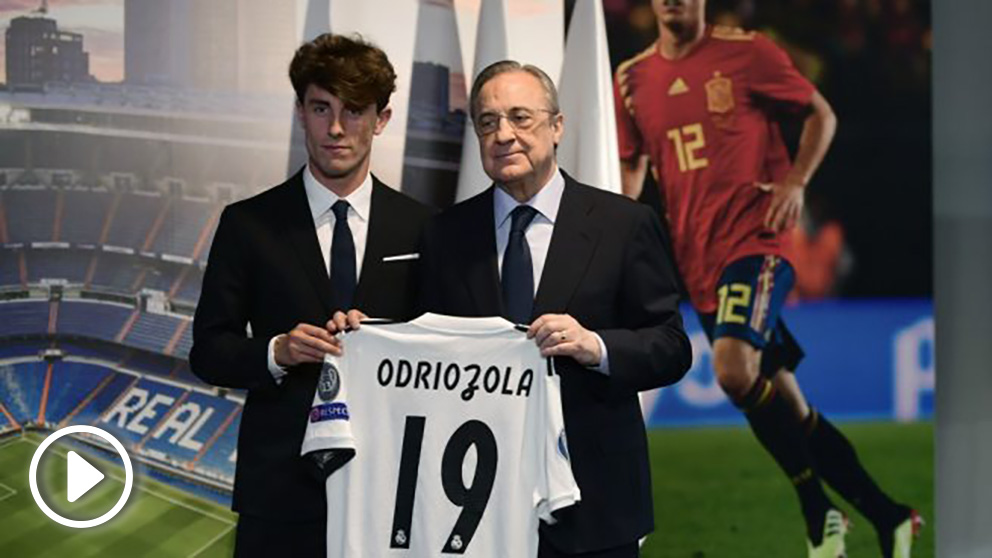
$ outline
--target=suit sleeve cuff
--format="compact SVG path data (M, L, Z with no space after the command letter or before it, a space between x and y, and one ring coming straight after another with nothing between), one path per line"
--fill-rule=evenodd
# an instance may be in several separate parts
M281 385L283 377L287 375L287 371L276 363L274 350L275 346L275 342L278 337L278 335L271 338L268 344L267 358L268 360L268 369L277 385Z

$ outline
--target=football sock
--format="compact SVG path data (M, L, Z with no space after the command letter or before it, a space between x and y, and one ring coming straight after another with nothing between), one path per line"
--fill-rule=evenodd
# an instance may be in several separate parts
M824 522L827 511L834 507L824 492L805 442L802 424L784 399L778 395L772 383L764 377L760 377L737 405L744 413L757 439L771 455L793 484L799 498L809 537L815 547L822 542Z
M809 450L817 469L824 481L867 518L880 533L892 530L910 516L910 508L895 502L879 488L860 462L855 449L848 439L824 417L814 409L804 421L804 431L807 437Z

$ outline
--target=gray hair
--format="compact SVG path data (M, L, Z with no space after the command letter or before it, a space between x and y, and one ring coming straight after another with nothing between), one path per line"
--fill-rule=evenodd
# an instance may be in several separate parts
M525 64L512 60L503 60L492 64L483 69L476 78L471 89L470 102L471 119L474 123L479 111L478 103L481 90L486 83L501 74L513 72L523 72L534 76L541 84L544 90L549 110L554 114L560 113L560 108L558 100L558 94L554 83L548 75L538 67L529 64Z

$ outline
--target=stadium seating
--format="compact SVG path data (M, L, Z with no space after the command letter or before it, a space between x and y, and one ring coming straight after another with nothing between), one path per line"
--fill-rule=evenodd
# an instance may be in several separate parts
M63 191L64 207L59 240L79 245L96 245L100 242L100 238L113 197L110 193L101 190L77 189Z
M3 316L3 320L0 320L0 337L15 335L37 334L47 332L50 303L46 300L29 300L27 301L16 301L0 302L0 312Z
M65 361L54 364L48 395L45 417L45 422L51 424L59 423L82 402L84 398L98 386L112 372L105 367L97 365Z
M154 193L130 193L121 195L121 200L112 219L108 237L105 243L114 246L141 250L166 201L164 197Z
M44 249L46 250L29 250L25 251L28 282L32 284L40 283L42 279L63 279L70 283L81 284L85 283L86 273L94 254L91 250Z
M57 191L48 188L31 186L33 187L14 187L3 192L2 200L5 212L9 237L8 241L14 243L49 242L54 240L53 234L56 209L56 203Z
M100 252L97 257L95 270L90 285L94 289L133 294L136 290L135 286L143 272L149 265L146 259L135 256L110 252Z
M28 362L30 363L9 364L0 366L0 400L17 421L23 424L27 422L35 422L38 416L44 380L47 368L47 364L43 362Z
M0 248L0 286L21 285L20 270L20 265L19 263L21 251L19 250Z
M85 300L76 300L64 299L60 304L59 313L56 330L58 334L94 338L109 341L113 341L133 312L133 308L117 304Z
M151 250L157 253L192 258L194 249L204 228L215 210L215 205L206 201L201 201L185 199L175 199L171 205L165 217L162 227L156 237Z
M158 353L162 353L180 324L181 319L176 317L142 312L124 339L124 344Z
M168 421L176 423L177 428L161 424L147 441L144 447L164 453L172 458L187 462L192 461L211 439L237 406L235 402L225 399L193 391L183 402Z
M121 394L129 386L136 381L136 377L126 374L116 373L110 382L101 389L90 395L94 396L78 411L68 417L67 424L94 424L100 416Z
M237 445L237 436L240 424L241 414L240 411L231 423L217 439L196 464L196 469L212 477L224 479L233 480L234 464L232 457L235 453Z
M107 405L97 424L112 433L126 446L135 446L157 426L162 419L167 416L174 405L186 391L182 388L147 378L143 378L123 395L122 399Z

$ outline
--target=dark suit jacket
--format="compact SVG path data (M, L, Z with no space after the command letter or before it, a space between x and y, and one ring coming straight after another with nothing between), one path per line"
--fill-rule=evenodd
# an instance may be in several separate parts
M242 513L291 521L320 519L326 515L324 488L307 469L299 454L319 370L319 365L300 365L276 384L267 366L268 344L272 336L292 330L299 322L323 326L336 309L331 307L331 284L322 257L300 171L283 184L224 208L212 245L194 321L190 364L194 373L209 384L248 390L240 425L233 508ZM382 262L385 257L419 252L420 231L434 211L374 180L367 243L353 306L372 316L399 319L415 317L417 260ZM245 334L250 324L252 336Z
M536 297L532 319L546 313L567 313L601 336L608 350L610 376L585 368L570 358L555 359L561 378L562 403L573 472L582 493L582 502L556 514L560 521L553 528L542 524L541 535L563 552L576 553L609 548L634 541L654 528L647 443L637 392L673 383L681 378L691 365L691 349L677 306L679 298L672 261L662 244L661 224L649 208L625 198L581 184L565 175L565 186ZM459 316L490 316L502 314L493 215L493 188L442 213L428 225L421 248L422 300L424 310Z

